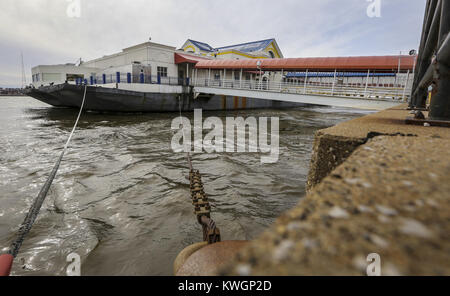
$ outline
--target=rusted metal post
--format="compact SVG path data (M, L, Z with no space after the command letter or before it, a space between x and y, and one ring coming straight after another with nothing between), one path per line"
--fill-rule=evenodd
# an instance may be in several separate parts
M409 107L412 108L417 108L417 98L419 95L415 93L417 91L419 82L422 80L422 75L420 75L420 68L423 62L423 53L430 29L432 20L432 17L434 14L438 0L428 0L426 6L424 18L422 34L419 49L419 53L416 65L414 80L412 89L412 93L410 102Z
M450 46L450 1L446 0L442 4L440 29L439 32L439 39L438 44L439 48L436 57L436 79L437 93L432 98L430 106L430 111L429 118L435 120L450 120Z
M417 75L414 85L410 107L417 108L426 108L427 88L420 87L419 85L426 73L432 60L433 54L436 50L439 37L439 34L441 18L442 0L428 0L429 4L429 8L427 12L425 26L423 30L421 46L419 53L419 61Z
M423 29L417 67L417 74L414 79L410 104L410 108L425 108L428 93L427 90L432 83L436 91L431 99L430 106L429 120L438 121L450 121L450 23L450 0L428 0Z

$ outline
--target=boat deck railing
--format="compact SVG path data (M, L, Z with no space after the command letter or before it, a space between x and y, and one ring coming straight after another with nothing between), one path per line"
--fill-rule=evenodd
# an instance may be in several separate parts
M413 75L406 79L395 84L388 84L370 83L367 79L366 83L343 83L338 80L333 82L299 81L292 81L254 80L194 78L195 79L186 78L172 77L160 75L145 75L143 72L138 75L133 75L130 73L122 73L118 72L115 74L104 74L90 77L90 79L78 79L75 84L84 84L93 85L117 83L134 83L151 84L174 85L188 85L196 87L205 87L235 89L272 92L303 95L314 95L344 97L352 97L393 101L406 101L410 100Z
M161 75L146 75L142 73L138 75L133 75L130 73L122 73L118 72L114 74L103 74L94 76L90 76L89 79L83 79L79 78L74 82L78 85L84 84L91 85L107 84L116 83L133 83L152 84L175 85L186 85L190 82L184 79L176 77L172 77Z
M411 90L412 80L408 80L401 84L391 85L393 84L363 84L349 83L345 84L339 83L331 83L307 82L309 83L266 81L253 80L199 79L193 81L192 85L200 87L222 88L261 91L306 95L314 95L344 97L354 97L370 99L387 100L406 101L410 98Z

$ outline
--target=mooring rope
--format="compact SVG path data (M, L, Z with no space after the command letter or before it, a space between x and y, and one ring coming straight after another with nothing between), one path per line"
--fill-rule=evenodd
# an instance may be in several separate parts
M15 259L23 242L26 236L31 229L38 215L42 205L46 197L50 187L56 175L63 157L67 150L70 142L73 136L75 130L78 124L85 103L87 88L86 84L84 91L83 99L78 116L68 139L61 154L55 164L47 180L44 185L41 189L37 197L33 202L26 216L19 229L17 237L12 244L8 253L12 255Z

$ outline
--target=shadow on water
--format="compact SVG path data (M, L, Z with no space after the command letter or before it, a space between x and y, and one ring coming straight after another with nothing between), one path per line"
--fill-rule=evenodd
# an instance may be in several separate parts
M314 105L307 105L309 106L286 109L265 109L243 110L211 111L202 111L203 118L210 116L216 116L222 119L230 116L235 117L239 116L246 117L252 116L257 117L270 117L279 116L281 121L284 119L289 120L293 118L286 118L282 116L293 112L297 113L295 117L304 120L310 121L314 124L314 128L318 128L330 126L329 122L323 119L323 114L333 114L338 121L342 118L353 117L358 114L363 115L372 113L374 111L357 110L345 108L336 108ZM80 128L88 128L90 124L96 125L108 123L109 126L124 126L137 124L146 122L172 120L178 117L179 113L175 112L157 113L128 113L83 111L80 121ZM40 119L47 123L50 122L57 125L61 128L71 128L78 114L79 110L71 108L64 108L51 107L47 108L26 108L22 111L31 117L29 118L36 120ZM183 112L182 116L193 119L193 112Z
M121 126L132 125L155 120L170 120L180 115L176 112L172 113L120 113L102 112L84 111L80 119L80 127L87 128L89 124L98 124L109 123L110 125ZM30 108L24 109L24 113L30 116L30 119L37 120L43 120L43 122L51 122L62 128L71 128L78 114L79 110L70 108L58 108L53 107L49 108Z

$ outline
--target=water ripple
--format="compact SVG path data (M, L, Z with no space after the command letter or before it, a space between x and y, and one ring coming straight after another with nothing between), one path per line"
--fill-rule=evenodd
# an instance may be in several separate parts
M188 168L184 154L173 153L170 149L172 133L170 127L172 119L178 114L102 114L91 112L83 114L80 124L31 233L26 239L13 270L13 275L64 275L67 264L65 258L70 252L77 252L82 258L82 273L86 275L170 275L174 258L187 245L201 240L201 230L195 219L189 195ZM265 110L230 112L204 112L203 116L217 116L222 119L228 116L280 116L280 158L277 164L261 165L259 153L224 154L193 154L193 165L202 172L206 191L212 201L213 217L220 228L224 239L252 239L273 223L275 218L298 202L303 195L315 131L364 114L343 109L311 107L297 110ZM64 144L76 116L77 110L51 108L30 98L0 98L0 249L7 247L11 242L29 206L47 177Z

